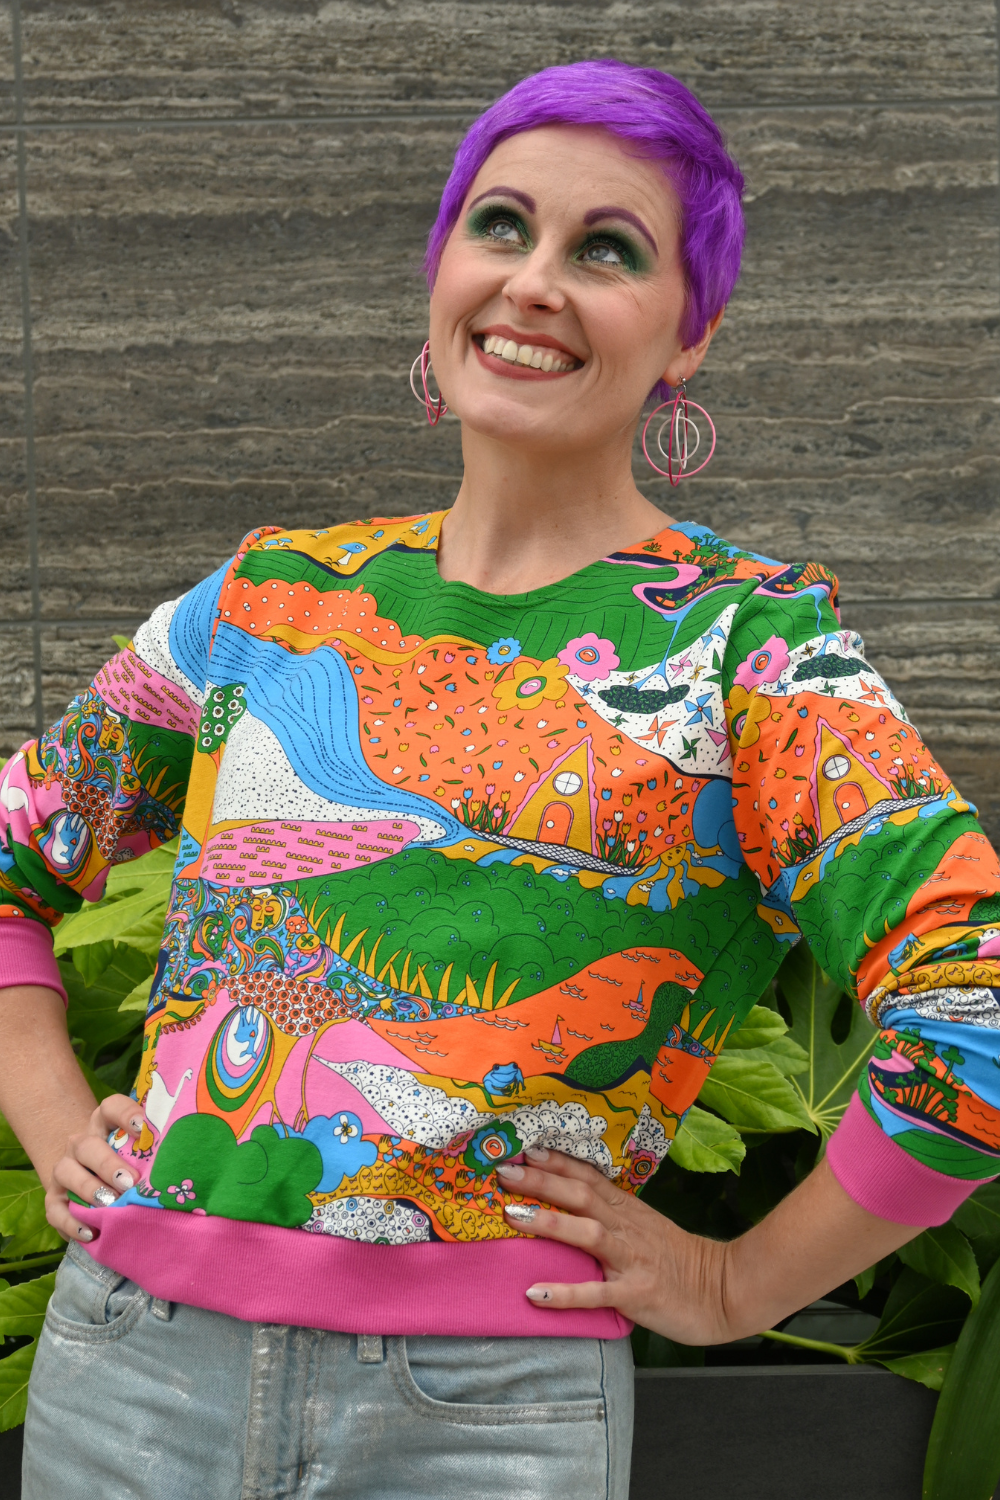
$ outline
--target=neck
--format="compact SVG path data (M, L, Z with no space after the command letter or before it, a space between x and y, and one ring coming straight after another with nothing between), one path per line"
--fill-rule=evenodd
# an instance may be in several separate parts
M507 445L463 427L464 479L443 527L438 550L438 573L447 581L462 581L487 593L518 594L559 581L600 558L655 534L669 524L671 519L639 493L631 474L631 433L611 450L548 453Z

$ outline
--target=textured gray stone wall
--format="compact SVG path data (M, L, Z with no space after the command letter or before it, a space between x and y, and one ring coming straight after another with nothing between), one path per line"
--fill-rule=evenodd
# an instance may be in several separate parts
M997 12L992 0L579 0L538 4L517 0L25 0L0 14L0 501L0 738L8 748L60 711L124 632L217 564L254 523L294 525L448 504L459 482L457 428L427 430L406 388L406 370L425 333L419 257L456 141L473 115L519 77L546 64L608 54L676 72L716 111L750 180L749 243L744 275L695 393L715 414L721 441L710 471L673 496L663 481L641 480L652 499L775 557L823 560L841 574L845 622L857 628L932 745L1000 841L1000 538L998 412Z

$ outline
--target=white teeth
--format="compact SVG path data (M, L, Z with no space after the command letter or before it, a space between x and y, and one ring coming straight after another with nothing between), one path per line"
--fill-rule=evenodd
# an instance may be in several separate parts
M513 340L505 340L502 335L489 334L483 337L483 352L503 359L507 362L514 363L546 373L553 371L562 372L573 368L573 360L560 360L551 349L537 348L529 344L519 345Z
M529 344L519 345L513 340L506 340L500 335L485 335L483 342L484 352L503 359L507 362L515 363L547 373L552 371L561 372L573 368L573 360L560 360L551 349L537 348Z

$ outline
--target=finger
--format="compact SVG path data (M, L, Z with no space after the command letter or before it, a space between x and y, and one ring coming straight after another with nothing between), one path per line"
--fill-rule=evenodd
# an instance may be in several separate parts
M504 1212L508 1223L521 1232L533 1236L542 1237L580 1248L611 1269L620 1272L626 1269L631 1260L631 1251L626 1240L613 1234L599 1221L592 1218L578 1217L529 1204L506 1205Z
M71 1138L66 1155L74 1158L104 1183L109 1185L119 1193L133 1186L140 1176L139 1172L125 1163L119 1155L100 1137L92 1134Z
M532 1167L538 1168L557 1176L586 1183L607 1202L617 1202L622 1195L622 1190L602 1172L592 1165L561 1152L544 1148L530 1148L525 1153L526 1162Z
M73 1156L67 1155L62 1158L53 1171L53 1190L61 1189L74 1195L88 1204L106 1206L120 1195L118 1190L90 1171Z
M503 1163L497 1167L497 1174L503 1186L517 1194L539 1199L574 1214L598 1219L609 1230L618 1224L617 1206L613 1198L591 1182L568 1176L558 1176L538 1168L522 1167L515 1163ZM625 1197L619 1190L613 1189L617 1198Z
M89 1227L81 1223L70 1213L67 1200L64 1194L53 1191L46 1196L46 1220L66 1240L88 1243L94 1239L94 1233Z
M539 1283L528 1288L525 1295L537 1306L555 1309L584 1308L596 1308L614 1305L614 1293L611 1285L603 1280L572 1284L559 1284Z
M124 1094L117 1094L108 1097L99 1103L93 1119L93 1125L96 1131L105 1135L116 1129L122 1130L133 1136L138 1136L144 1127L145 1121L143 1111L136 1101Z

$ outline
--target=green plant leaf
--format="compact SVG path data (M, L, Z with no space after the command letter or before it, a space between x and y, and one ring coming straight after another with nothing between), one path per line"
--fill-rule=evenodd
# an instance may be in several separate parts
M905 1266L890 1292L877 1330L853 1351L855 1360L883 1363L887 1360L941 1348L958 1337L969 1309L969 1296L955 1288L934 1283Z
M29 1281L10 1286L0 1292L0 1336L18 1336L29 1335L36 1339L40 1333L47 1306L53 1290L56 1272L52 1271Z
M103 942L75 947L71 953L72 962L85 984L91 985L96 983L114 956L115 944L110 939Z
M153 957L157 954L162 934L165 899L159 890L144 890L124 896L119 900L102 901L63 918L55 932L54 949L57 956L82 946L100 945L109 940L119 945L127 945Z
M162 935L163 921L169 897L177 846L176 839L135 861L116 866L109 874L103 899L63 918L54 934L54 950L57 956L72 949L101 945L109 941L137 949L155 959Z
M141 1012L144 1017L148 1006L150 993L153 979L155 975L155 970L142 980L125 996L118 1008L120 1013L131 1012Z
M886 1359L880 1362L892 1372L920 1383L932 1390L941 1391L955 1347L953 1344L939 1349L904 1356L894 1359Z
M977 1188L953 1214L950 1222L959 1228L970 1242L977 1261L981 1278L985 1277L1000 1258L1000 1182L989 1182Z
M44 1207L44 1191L34 1169L0 1171L0 1234L5 1238L0 1255L5 1260L19 1259L32 1254L61 1247L63 1240L46 1222Z
M825 1141L837 1126L849 1102L862 1066L873 1048L878 1034L857 1004L853 1005L848 1032L842 1041L834 1042L831 1026L843 993L840 985L822 972L804 943L800 941L783 961L775 981L793 1017L790 1036L809 1054L809 1066L802 1076L794 1079L790 1086L800 1094L805 1111Z
M787 1034L788 1028L782 1017L767 1005L757 1004L749 1012L742 1025L728 1036L725 1045L725 1050L751 1049L765 1047L783 1037Z
M853 1278L857 1291L859 1300L863 1301L873 1287L877 1272L877 1266L871 1266Z
M725 1171L739 1172L740 1165L746 1153L746 1148L737 1130L716 1116L693 1105L686 1114L670 1151L670 1160L687 1171L713 1173Z
M985 1280L978 1305L971 1312L959 1336L939 1398L928 1445L924 1475L923 1500L990 1500L1000 1480L1000 1265L995 1265Z
M92 1068L100 1051L137 1028L136 1014L120 1011L121 1003L141 981L153 972L153 962L148 956L131 948L118 945L115 950L115 955L95 986L87 986L71 965L63 962L60 968L69 999L67 1022L70 1034L84 1043L83 1058Z
M0 1114L0 1170L11 1168L30 1167L30 1161L6 1119Z
M783 1036L773 1040L765 1046L753 1048L734 1049L728 1054L744 1061L759 1061L768 1063L775 1067L783 1077L793 1076L807 1070L809 1065L809 1056L791 1037ZM722 1055L726 1055L727 1047Z
M899 1258L913 1269L934 1282L955 1287L966 1293L974 1306L978 1302L980 1294L980 1279L979 1270L970 1243L955 1225L950 1222L929 1229L898 1249Z
M803 1104L801 1093L769 1062L744 1053L722 1051L700 1091L699 1100L738 1128L753 1131L789 1131L803 1128L814 1131L815 1127Z
M23 1423L26 1411L28 1382L38 1342L32 1342L0 1360L0 1433Z

